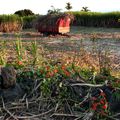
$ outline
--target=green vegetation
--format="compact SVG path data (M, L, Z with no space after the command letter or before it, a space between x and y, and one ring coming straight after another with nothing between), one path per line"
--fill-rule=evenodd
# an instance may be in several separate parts
M23 21L21 20L23 19L16 15L0 15L0 32L7 32L20 31L22 28L22 23Z
M119 29L120 25L119 19L120 17L120 12L103 13L93 12L77 11L79 12L70 12L74 15L75 19L72 24L74 26L80 26L97 27L118 27ZM34 23L35 21L38 16L39 15L29 14L25 13L27 14L16 16L18 15L0 15L0 31L2 32L6 32L19 31L23 28L24 29L32 28L34 27ZM48 10L48 14L57 14L61 13L61 9L57 9L52 6L52 9Z
M34 26L34 21L36 20L37 16L37 15L26 16L20 17L17 15L0 15L0 32L8 32L19 31L23 29L33 28Z
M57 14L61 13L61 9L57 8L56 8L53 6L51 6L51 9L49 9L47 14L49 15L50 14Z
M81 12L77 11L79 12L72 12L75 17L75 21L74 21L73 25L82 26L97 27L120 27L120 22L119 24L118 20L120 17L120 12L114 12L106 13L90 12Z
M67 4L66 2L66 7L65 7L67 10L71 10L72 8L71 3L69 1Z
M80 11L86 12L91 11L87 8L89 7L82 7L82 10Z
M34 27L34 23L37 17L37 15L32 15L34 16L24 16L22 17L23 21L23 29L27 29L32 28Z
M21 16L20 17L33 15L35 14L30 10L28 9L23 9L25 10L20 10L15 12L14 14Z
M33 28L33 23L36 18L37 18L37 14L36 16L32 11L28 9L23 9L25 10L20 10L15 12L14 14L18 15L19 16L23 19L23 29Z

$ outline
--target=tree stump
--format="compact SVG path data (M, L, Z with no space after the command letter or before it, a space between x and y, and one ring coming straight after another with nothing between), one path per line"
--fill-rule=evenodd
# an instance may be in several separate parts
M15 85L16 83L16 71L13 66L8 66L10 67L5 67L1 68L1 74L2 78L1 83L1 87L6 89L11 87Z

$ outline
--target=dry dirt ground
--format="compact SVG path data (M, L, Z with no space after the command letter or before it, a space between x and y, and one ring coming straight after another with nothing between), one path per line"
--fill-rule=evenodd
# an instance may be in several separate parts
M109 54L109 58L112 64L111 68L112 68L115 70L120 71L120 28L96 28L78 27L71 27L71 32L65 35L50 35L48 36L41 34L34 30L24 30L18 33L0 33L0 41L4 41L3 40L12 42L18 39L20 39L23 41L24 45L28 44L32 41L36 40L38 44L38 46L40 46L42 45L43 47L51 52L51 54L55 54L54 53L56 54L51 56L54 57L55 60L56 58L57 57L62 57L63 55L64 54L69 56L75 54L76 52L80 53L80 51L84 49L86 51L89 53L93 54L96 52L106 52ZM95 63L94 61L95 61L99 61L94 58L93 62L88 56L87 60L88 59L92 62L89 63ZM98 66L98 63L95 65ZM85 59L86 59L86 57L84 58Z

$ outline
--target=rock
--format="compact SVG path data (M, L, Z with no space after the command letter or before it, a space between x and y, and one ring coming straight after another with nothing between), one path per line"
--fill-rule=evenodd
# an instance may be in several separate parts
M13 66L8 66L10 67L3 67L1 70L1 74L2 78L1 85L2 88L6 88L6 89L15 85L16 83L16 71Z
M11 87L7 89L1 89L0 92L0 96L2 96L5 100L10 101L12 101L20 98L23 94L23 92L19 85L20 84L16 84L16 85L13 86L15 87Z

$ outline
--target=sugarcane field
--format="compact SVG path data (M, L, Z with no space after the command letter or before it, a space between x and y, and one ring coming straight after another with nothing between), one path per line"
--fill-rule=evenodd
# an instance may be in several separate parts
M44 4L40 4L34 3L37 6L31 7L34 1L38 2L38 0L30 1L30 3L26 3L21 0L21 4L16 0L14 0L15 4L5 8L5 11L0 10L0 120L120 120L120 10L119 1L115 3L116 6L113 5L112 0L108 1L117 9L110 9L111 11L104 11L97 8L93 9L89 7L90 3L86 1L86 7L82 7L83 3L75 2L68 2L65 0L61 0L61 3L53 0L52 6L48 8L46 4L52 4L47 0L43 1ZM1 2L0 7L4 6L6 0ZM44 10L42 6L46 6L47 13L44 13ZM23 9L24 5L28 5L28 9ZM14 10L14 12L10 12L9 9ZM92 0L94 5L96 0ZM15 5L20 7L15 9ZM80 8L76 10L79 6ZM32 12L36 10L39 11ZM8 10L8 12L4 12Z

